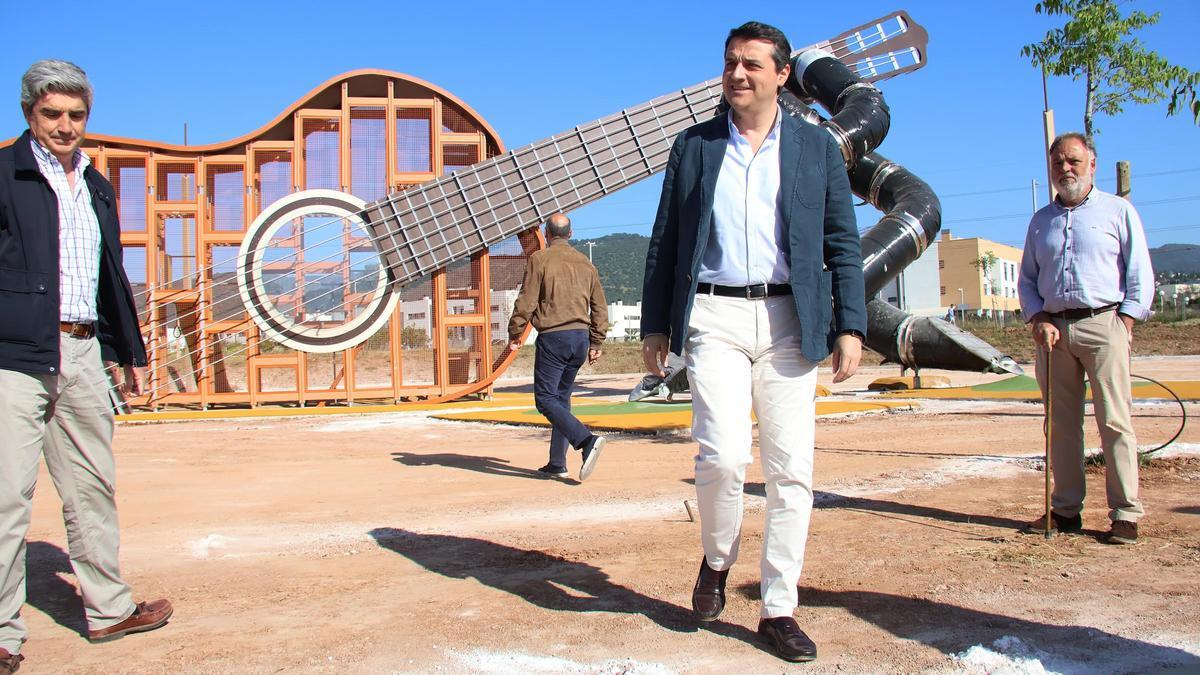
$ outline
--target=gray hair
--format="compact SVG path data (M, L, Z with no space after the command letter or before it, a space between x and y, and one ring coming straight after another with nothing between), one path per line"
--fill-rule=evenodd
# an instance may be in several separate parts
M25 73L22 78L21 95L21 106L25 116L30 115L36 102L48 93L55 93L79 96L83 99L89 115L93 104L93 90L84 70L69 61L50 59L35 62Z
M1076 140L1083 144L1090 153L1093 158L1097 157L1096 147L1092 138L1079 132L1067 132L1057 136L1050 145L1048 153L1053 154L1057 147L1063 142L1070 140Z

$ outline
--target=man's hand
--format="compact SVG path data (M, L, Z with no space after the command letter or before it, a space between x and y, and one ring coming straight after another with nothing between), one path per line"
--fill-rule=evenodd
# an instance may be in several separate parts
M836 340L832 355L832 364L834 371L833 383L839 383L854 375L861 361L862 343L857 336L850 334L841 334Z
M129 365L121 366L114 362L105 362L104 366L117 390L124 396L138 396L145 393L146 368Z
M518 351L522 347L523 343L518 339L514 339L510 341L509 346L512 351Z
M124 368L124 383L127 395L132 396L139 396L145 392L146 372L146 368L142 367L135 367L127 364Z
M599 347L589 348L588 355L588 361L589 365L594 365L600 358L602 354L602 351Z
M642 352L644 364L648 373L661 377L666 377L665 368L667 363L669 350L669 337L661 334L648 335L643 341Z
M1031 324L1031 329L1034 341L1037 345L1045 347L1048 351L1052 351L1060 337L1060 333L1057 327L1051 320L1048 314L1044 312L1040 312L1033 317Z

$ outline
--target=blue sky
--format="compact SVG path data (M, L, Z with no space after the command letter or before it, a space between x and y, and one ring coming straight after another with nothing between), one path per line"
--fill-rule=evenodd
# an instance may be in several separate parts
M53 57L75 61L87 70L98 93L89 128L92 132L179 143L185 121L193 144L224 141L254 131L321 82L358 67L389 69L430 81L462 98L493 126L510 149L720 74L722 42L729 28L752 18L780 26L798 48L903 7L930 33L929 66L881 84L893 115L891 133L879 151L929 182L943 199L944 229L1020 246L1032 204L1030 182L1038 180L1037 203L1045 204L1041 77L1018 52L1062 21L1033 14L1033 0L962 2L916 0L850 3L746 3L552 2L505 3L325 2L82 3L68 0L48 5L0 2L0 22L8 28L0 66L0 82L8 82L12 101L0 118L0 137L13 137L25 127L18 105L19 76L34 59ZM1187 116L1165 117L1165 104L1129 107L1120 118L1099 117L1099 186L1112 191L1118 158L1132 162L1133 198L1145 221L1150 244L1200 243L1200 131ZM657 176L572 213L578 237L591 238L615 232L649 233L661 180ZM1144 42L1174 63L1200 71L1200 51L1194 29L1200 25L1200 1L1148 0L1125 5L1162 13L1162 22L1139 33ZM1049 93L1059 132L1082 127L1082 83L1053 78ZM868 227L880 214L866 207L859 210L859 227Z

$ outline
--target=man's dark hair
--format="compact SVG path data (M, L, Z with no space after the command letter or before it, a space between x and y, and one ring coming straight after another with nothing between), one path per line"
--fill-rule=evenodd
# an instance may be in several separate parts
M749 40L764 40L772 43L774 48L772 54L777 70L781 70L790 63L791 47L789 42L784 33L774 26L755 21L751 21L731 30L724 45L727 51L730 44L734 39Z
M557 213L550 216L545 223L545 231L547 238L569 238L571 235L571 223L568 217L561 213Z

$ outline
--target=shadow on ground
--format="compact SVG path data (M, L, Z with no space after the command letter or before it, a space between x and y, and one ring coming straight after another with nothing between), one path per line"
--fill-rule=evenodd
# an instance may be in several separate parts
M26 591L28 604L43 612L60 625L82 636L86 636L86 622L82 600L74 586L59 575L73 573L68 554L56 545L43 541L32 541L27 543L27 557Z
M405 452L392 452L393 461L409 466L441 466L494 475L542 480L547 480L546 476L534 469L510 465L510 460L504 458L447 453L426 454ZM558 479L569 484L578 484L578 481L570 479Z
M923 643L948 655L959 654L976 645L992 648L995 642L1004 638L1019 637L1028 653L1020 656L1039 659L1046 670L1067 673L1104 672L1145 672L1150 670L1169 669L1181 672L1196 672L1200 667L1200 657L1179 649L1124 637L1089 627L1054 625L955 606L931 600L866 591L833 591L803 586L799 589L801 606L840 608L891 633L898 638Z
M474 578L483 584L519 597L534 605L556 611L587 612L610 612L643 615L662 627L675 632L697 632L697 624L690 610L639 593L611 581L608 574L598 567L540 551L520 549L480 539L449 535L420 533L394 528L376 528L369 532L378 545L408 558L429 571L454 579ZM755 632L745 627L718 621L703 625L705 630L763 648ZM583 597L566 592L562 587L574 590Z

